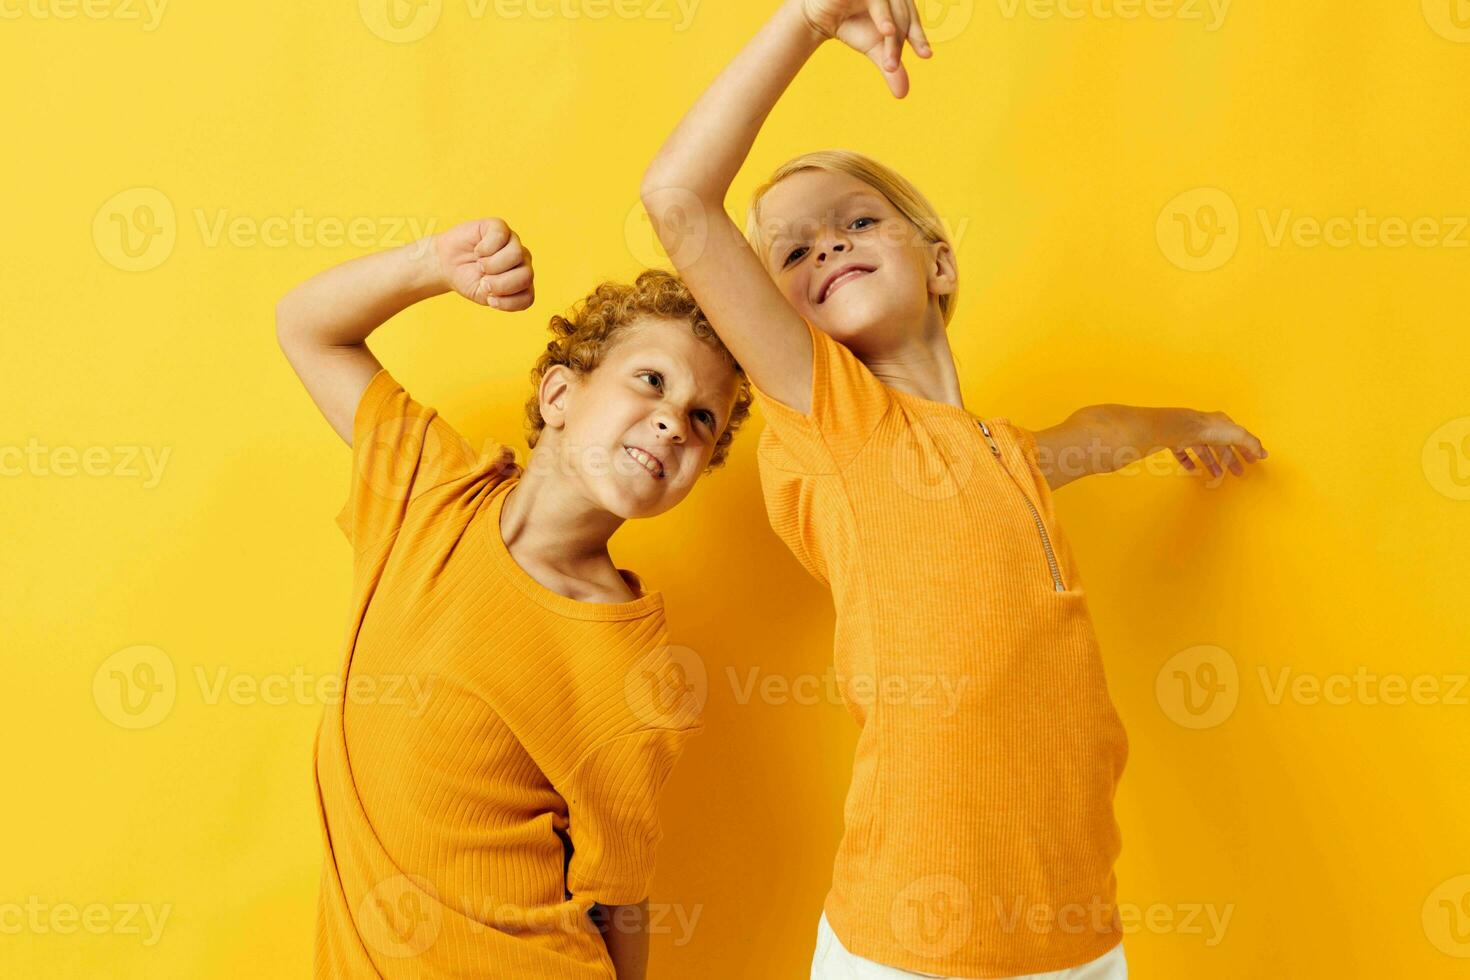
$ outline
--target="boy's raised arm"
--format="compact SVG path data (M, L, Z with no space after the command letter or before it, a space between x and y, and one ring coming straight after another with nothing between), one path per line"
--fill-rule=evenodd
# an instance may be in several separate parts
M282 350L328 422L350 447L354 418L363 393L382 365L364 343L373 331L397 313L419 301L453 289L474 302L504 311L525 310L534 300L530 255L504 221L494 218L468 222L408 245L354 259L326 270L291 290L276 305L276 332Z
M895 97L907 92L907 78L898 56L905 38L924 54L928 51L911 0L787 0L702 95L673 132L646 171L641 188L642 201L672 261L724 341L758 387L785 404L805 412L811 408L812 353L805 326L724 209L725 196L770 111L812 53L831 36L867 54L883 72Z

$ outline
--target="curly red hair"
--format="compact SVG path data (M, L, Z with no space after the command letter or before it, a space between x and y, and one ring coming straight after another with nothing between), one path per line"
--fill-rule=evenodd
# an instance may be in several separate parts
M733 437L750 412L752 394L748 380L731 352L726 348L683 281L668 271L648 268L631 284L605 281L572 308L566 316L552 316L548 327L553 337L530 372L534 392L526 402L526 435L528 444L534 448L545 425L540 408L539 388L544 375L553 365L563 365L582 376L594 370L615 341L619 332L645 316L687 321L696 336L720 350L737 373L737 393L728 424L717 442L708 468L715 469L725 462Z

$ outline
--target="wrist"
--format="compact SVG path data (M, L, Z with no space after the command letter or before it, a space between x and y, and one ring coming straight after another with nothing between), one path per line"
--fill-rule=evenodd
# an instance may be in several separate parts
M404 264L405 288L415 301L448 292L453 287L442 260L439 245L440 234L432 234L401 247L401 257Z
M798 31L803 40L809 43L810 50L814 51L833 36L830 33L813 22L807 12L804 0L787 0L775 15L779 19L784 15L793 30Z

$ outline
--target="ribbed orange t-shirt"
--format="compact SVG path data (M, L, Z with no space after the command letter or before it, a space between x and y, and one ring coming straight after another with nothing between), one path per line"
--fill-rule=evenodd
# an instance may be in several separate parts
M832 929L849 952L899 969L953 977L1005 977L1065 969L1095 959L1120 942L1113 866L1121 845L1112 800L1127 754L1127 738L1111 702L1081 577L1056 520L1033 434L1001 418L978 419L963 409L884 386L850 351L808 323L814 354L812 408L805 415L757 391L766 421L758 453L770 523L806 568L832 590L836 614L835 663L847 706L861 728L826 911Z
M525 978L529 980L608 980L615 975L605 945L586 914L593 903L634 904L647 897L659 832L655 801L688 735L700 728L698 702L666 681L677 676L677 648L669 648L660 594L653 592L623 603L581 603L544 588L514 562L499 532L501 505L520 477L509 448L478 455L435 411L414 401L384 369L369 384L354 417L353 483L338 522L354 547L353 609L345 644L342 697L325 711L315 744L315 773L325 849L317 922L315 972L317 978Z

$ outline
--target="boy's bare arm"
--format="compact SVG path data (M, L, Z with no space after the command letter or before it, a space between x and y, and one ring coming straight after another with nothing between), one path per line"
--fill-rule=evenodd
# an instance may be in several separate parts
M1244 472L1240 460L1252 463L1268 455L1258 438L1221 412L1206 412L1185 408L1156 408L1100 403L1079 409L1058 425L1036 431L1039 467L1053 490L1084 476L1112 472L1161 450L1169 450L1187 470L1198 468L1189 451L1216 477L1223 475L1222 464L1238 476Z
M462 224L444 232L404 246L354 259L318 274L287 293L276 306L276 328L279 345L320 410L341 438L351 446L354 415L364 390L382 366L364 342L373 331L397 313L419 301L452 290L480 304L505 311L529 308L534 298L530 254L501 219L483 219Z
M615 969L616 980L645 980L649 955L649 918L648 899L634 905L594 906L593 917L603 935L604 941Z

